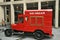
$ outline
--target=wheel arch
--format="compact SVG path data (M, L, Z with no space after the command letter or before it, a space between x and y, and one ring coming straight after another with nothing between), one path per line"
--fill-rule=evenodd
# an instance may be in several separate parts
M43 33L45 32L42 30L36 30L33 32L41 31Z

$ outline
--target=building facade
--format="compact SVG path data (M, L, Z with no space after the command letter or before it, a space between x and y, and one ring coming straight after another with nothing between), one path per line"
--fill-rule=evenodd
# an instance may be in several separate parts
M60 18L60 15L59 17L60 14L59 15L60 12L60 4L59 6L60 3L59 2L60 0L0 0L0 23L1 25L1 21L4 20L7 22L5 23L11 23L12 24L17 23L17 15L19 14L23 14L25 10L34 10L47 9L53 9L53 21L52 19L53 23L54 24L51 24L57 28L58 28L60 24L60 20L59 22Z

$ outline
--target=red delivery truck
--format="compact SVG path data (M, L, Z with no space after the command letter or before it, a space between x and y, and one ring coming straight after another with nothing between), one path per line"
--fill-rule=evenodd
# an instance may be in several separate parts
M18 14L18 23L16 24L11 24L11 29L6 29L5 31L5 35L9 37L10 36L13 34L11 33L16 34L23 34L32 33L35 38L37 39L41 39L46 35L52 37L52 9L43 9L39 10L26 10L24 14Z

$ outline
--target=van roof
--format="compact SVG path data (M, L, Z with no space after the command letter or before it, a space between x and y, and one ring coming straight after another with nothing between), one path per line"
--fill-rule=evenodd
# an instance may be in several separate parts
M51 9L42 9L40 10L25 10L28 11L54 11Z

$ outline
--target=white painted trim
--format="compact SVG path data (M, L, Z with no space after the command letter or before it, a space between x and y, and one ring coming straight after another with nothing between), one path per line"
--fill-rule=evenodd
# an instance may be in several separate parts
M10 5L11 3L14 4L19 4L24 3L22 4L26 3L30 3L39 2L51 1L56 1L54 0L40 0L28 1L23 1L25 0L21 1L15 1L11 0L10 2L0 2L0 5Z
M42 9L40 10L25 10L28 11L54 11L51 9Z
M59 17L58 19L59 15L59 0L56 0L55 12L55 27L58 28L58 23Z

